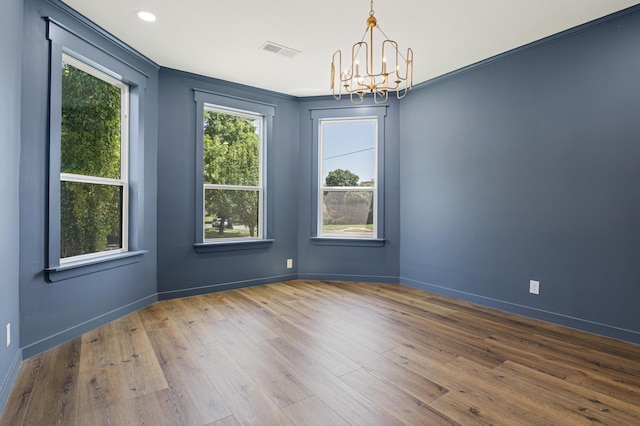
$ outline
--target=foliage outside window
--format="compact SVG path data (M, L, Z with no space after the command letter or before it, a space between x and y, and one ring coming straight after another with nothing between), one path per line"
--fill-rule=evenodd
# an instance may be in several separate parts
M128 113L129 87L120 81L68 55L62 56L61 132L60 157L60 262L74 261L114 252L125 252L128 248Z
M263 173L262 169L263 117L259 115L222 109L205 103L204 110L203 163L204 241L258 239L263 238Z
M318 236L334 238L377 238L377 167L377 119L324 119L320 121L319 144L318 150L319 154L318 227Z

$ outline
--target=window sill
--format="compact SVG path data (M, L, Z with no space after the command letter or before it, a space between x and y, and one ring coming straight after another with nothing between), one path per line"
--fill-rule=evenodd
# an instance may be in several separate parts
M346 238L313 237L311 237L311 242L316 245L337 246L369 247L383 247L385 244L385 238L368 239Z
M55 282L77 277L140 262L142 255L148 253L148 249L115 254L87 260L67 263L56 267L46 268L45 271L50 282Z
M268 248L275 240L273 239L257 239L255 240L241 240L218 242L194 243L194 250L199 253L220 252L256 249Z

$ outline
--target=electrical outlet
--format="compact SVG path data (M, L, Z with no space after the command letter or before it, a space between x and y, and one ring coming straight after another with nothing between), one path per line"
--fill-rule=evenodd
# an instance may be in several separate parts
M292 269L293 267L293 259L287 259L287 269Z
M535 294L537 295L539 294L540 282L535 280L530 280L530 287L529 291L531 294Z
M9 322L6 326L6 346L9 347L11 342L11 331L10 324Z

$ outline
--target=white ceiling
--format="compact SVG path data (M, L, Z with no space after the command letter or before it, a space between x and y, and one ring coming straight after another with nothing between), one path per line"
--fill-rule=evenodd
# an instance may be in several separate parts
M324 0L317 2L292 0L63 0L69 5L160 65L297 96L304 96L329 94L331 56L335 50L349 51L353 43L361 39L369 11L369 0ZM637 4L634 0L376 0L374 7L378 23L387 35L398 42L402 51L411 46L415 57L414 82L419 83L553 34ZM303 52L290 58L259 50L267 40ZM140 21L134 13L138 10L148 10L157 16L157 22L151 23Z

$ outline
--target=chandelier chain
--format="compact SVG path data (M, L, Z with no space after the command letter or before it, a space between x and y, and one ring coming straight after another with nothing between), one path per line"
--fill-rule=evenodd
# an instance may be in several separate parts
M374 16L373 0L371 0L370 3L370 11L369 16Z

